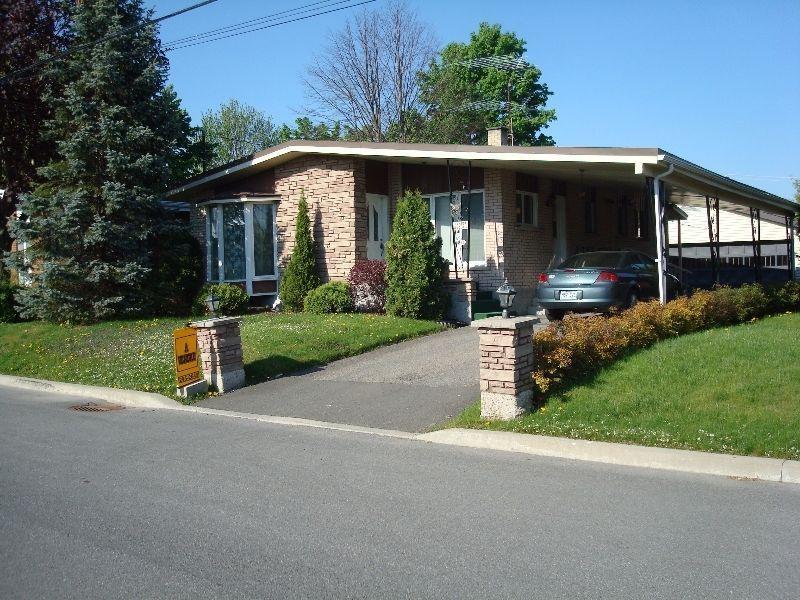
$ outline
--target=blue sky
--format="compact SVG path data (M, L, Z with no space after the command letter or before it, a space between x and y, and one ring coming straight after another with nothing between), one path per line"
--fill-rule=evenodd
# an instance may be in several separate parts
M539 67L553 94L550 104L559 114L550 131L559 146L658 146L701 165L785 197L793 196L790 177L800 177L800 2L796 0L715 0L666 2L554 0L538 1L410 0L422 18L431 25L440 43L465 41L481 20L496 22L527 40L527 59ZM169 53L172 82L194 120L233 96L262 110L278 122L291 121L302 112L305 101L302 79L306 67L323 47L327 33L342 26L349 10ZM162 23L162 40L167 41L306 4L311 0L220 0L216 3ZM194 0L149 0L158 15L192 4Z

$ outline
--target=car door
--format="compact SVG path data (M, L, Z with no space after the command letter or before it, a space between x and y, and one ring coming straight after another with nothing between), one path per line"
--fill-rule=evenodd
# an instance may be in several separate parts
M641 297L650 298L658 297L658 277L657 266L654 260L646 255L638 254L638 259L636 273Z

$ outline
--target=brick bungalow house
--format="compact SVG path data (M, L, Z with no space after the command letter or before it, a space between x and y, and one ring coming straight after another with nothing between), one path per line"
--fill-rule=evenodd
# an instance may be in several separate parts
M578 251L606 249L635 249L657 256L659 247L668 247L666 221L670 218L672 204L703 205L710 196L727 207L755 207L784 216L795 214L797 204L709 171L657 148L514 147L506 145L506 132L501 128L490 131L488 146L301 141L286 142L193 178L168 193L167 200L189 202L191 231L206 249L206 280L242 284L255 304L270 305L280 291L280 274L292 251L297 204L302 192L309 203L317 251L317 266L323 280L344 280L357 259L382 259L398 197L406 190L419 190L430 203L431 220L443 240L442 255L451 262L448 287L454 299L452 317L469 322L477 294L490 294L506 279L520 291L514 306L518 311L532 310L531 299L540 271ZM451 216L450 198L462 213ZM663 219L657 217L657 206L663 207Z

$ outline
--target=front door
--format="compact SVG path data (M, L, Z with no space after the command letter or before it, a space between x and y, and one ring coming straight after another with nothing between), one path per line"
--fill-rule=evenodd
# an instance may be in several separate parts
M553 237L553 253L552 266L556 267L562 263L567 258L566 223L566 198L563 196L556 196L554 206Z
M388 196L373 194L367 194L368 224L367 258L371 260L383 260L385 257L385 244L388 239L389 225Z

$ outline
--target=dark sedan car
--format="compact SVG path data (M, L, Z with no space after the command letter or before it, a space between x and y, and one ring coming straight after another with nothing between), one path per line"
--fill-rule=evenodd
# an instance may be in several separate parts
M560 320L566 312L606 312L613 308L627 308L635 304L639 299L658 298L658 273L655 261L650 257L636 251L605 251L575 254L557 267L540 274L536 294L537 300L545 310L546 317L550 320ZM671 298L679 292L679 284L676 278L667 274L668 294Z

